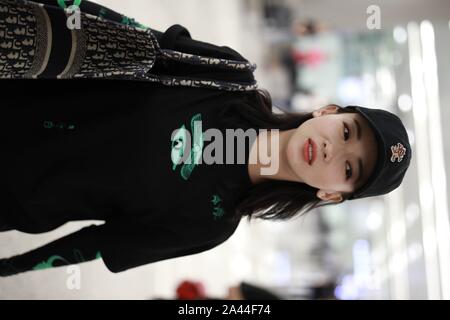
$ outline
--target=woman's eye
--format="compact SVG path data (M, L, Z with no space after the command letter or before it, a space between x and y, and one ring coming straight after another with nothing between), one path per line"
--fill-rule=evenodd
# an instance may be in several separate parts
M347 161L346 163L346 171L345 169L346 175L346 180L350 179L352 176L352 169L349 163Z
M344 122L344 140L347 141L349 137L349 133L350 133L348 128L346 124Z

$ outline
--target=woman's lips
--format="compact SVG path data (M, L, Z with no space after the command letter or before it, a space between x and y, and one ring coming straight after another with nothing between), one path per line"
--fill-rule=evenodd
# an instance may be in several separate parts
M307 139L304 144L303 151L303 155L305 162L309 164L310 166L311 164L309 160L309 139Z
M316 158L317 152L317 147L315 143L312 139L309 139L312 146L312 157L311 164L313 164Z
M316 145L312 139L307 139L304 144L303 149L303 155L305 162L307 162L310 166L315 161L316 157ZM312 154L311 161L309 161L309 147L310 143L312 147Z

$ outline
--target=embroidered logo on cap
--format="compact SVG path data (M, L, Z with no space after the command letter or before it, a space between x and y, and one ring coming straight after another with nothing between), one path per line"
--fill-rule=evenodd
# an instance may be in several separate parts
M404 156L406 153L406 149L401 143L397 143L397 145L395 145L391 146L392 155L391 158L391 162L395 162L396 158L398 162L402 161Z

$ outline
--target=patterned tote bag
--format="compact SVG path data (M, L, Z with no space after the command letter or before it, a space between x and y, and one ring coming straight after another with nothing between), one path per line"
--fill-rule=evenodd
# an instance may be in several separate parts
M47 78L68 79L77 79L90 78L131 80L157 82L165 85L174 86L207 87L230 91L250 91L258 88L256 81L245 84L234 82L186 77L152 74L152 69L157 59L172 60L194 65L201 65L234 70L248 70L252 72L256 69L256 65L248 62L201 56L161 48L156 37L150 29L138 23L120 23L95 15L74 10L74 7L62 7L24 0L0 0L0 79L43 79ZM66 49L69 57L64 67L56 74L47 71L59 56L51 52L64 49L58 39L62 32L59 28L68 28L62 31L70 34L70 42ZM73 19L73 28L69 28L69 19Z

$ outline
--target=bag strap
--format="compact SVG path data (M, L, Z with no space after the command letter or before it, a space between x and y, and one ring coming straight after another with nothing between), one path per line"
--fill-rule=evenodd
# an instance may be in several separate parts
M172 50L166 49L161 49L160 52L162 54L161 57L164 58L186 63L194 65L208 65L219 68L224 69L243 70L247 70L252 72L256 70L257 66L248 62L243 61L233 60L218 58L207 57L198 55L190 54Z
M228 59L213 58L190 54L185 53L169 49L160 49L162 48L174 48L176 40L180 36L191 38L189 31L184 27L178 24L174 24L164 33L164 37L160 40L155 42L158 43L157 47L162 54L162 58L165 58L186 63L200 65L204 65L208 64L216 66L219 68L230 69L248 70L253 72L257 68L256 64L251 64L245 61L230 60Z
M168 49L162 49L159 42L150 29L146 29L152 39L157 53L157 58L165 60L170 60L195 65L209 66L213 68L233 70L241 71L246 70L252 72L257 69L257 65L245 61L241 61L204 56L186 53ZM229 91L251 91L258 88L257 80L249 83L244 83L189 77L185 77L166 75L161 75L147 74L148 80L161 83L170 86L184 86L210 88ZM179 28L169 30L169 32L179 32ZM164 44L173 47L170 43L166 43ZM174 37L168 37L166 38L174 39ZM186 30L180 26L175 26Z

